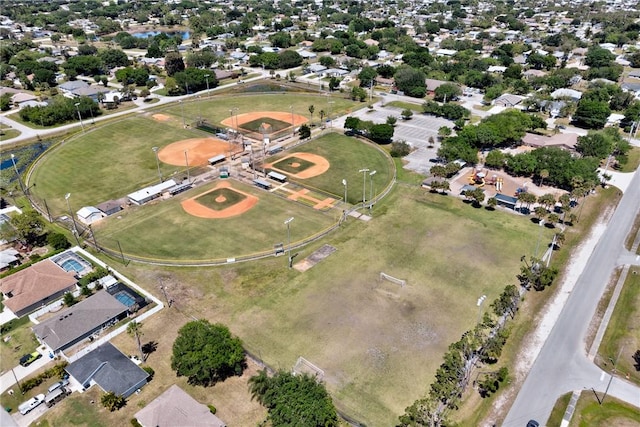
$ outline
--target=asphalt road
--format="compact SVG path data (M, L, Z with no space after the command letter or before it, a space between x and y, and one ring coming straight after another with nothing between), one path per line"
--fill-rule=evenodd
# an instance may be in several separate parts
M535 419L543 426L548 418L558 397L565 393L577 390L587 390L590 394L593 387L602 398L611 377L587 359L586 339L588 327L604 291L616 267L623 262L632 259L624 247L624 242L638 213L640 204L640 168L623 196L606 229L591 255L586 265L530 371L502 426L508 427L525 426L528 420ZM608 390L608 394L640 408L640 388L615 376Z

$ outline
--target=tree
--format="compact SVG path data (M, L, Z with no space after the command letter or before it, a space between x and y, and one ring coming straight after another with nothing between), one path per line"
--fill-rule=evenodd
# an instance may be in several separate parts
M102 395L101 400L101 404L112 412L121 408L125 406L126 402L123 396L117 395L113 392L109 391Z
M295 375L289 372L279 371L271 378L263 371L249 379L249 391L255 399L268 409L270 422L274 427L281 426L301 425L333 427L339 425L337 414L332 401L323 384L317 382L315 378L307 374Z
M576 111L573 116L573 120L579 125L589 129L600 129L604 127L611 112L607 102L585 99L581 99L578 103Z
M65 249L69 248L71 245L64 234L60 233L47 233L47 244L51 246L54 250L58 250Z
M285 50L278 55L278 64L279 68L283 69L287 69L297 67L301 65L303 60L302 56L298 52L290 50Z
M434 94L434 100L442 102L448 102L453 101L459 97L463 93L458 85L451 83L445 83L436 88Z
M177 73L185 70L185 65L182 57L179 52L169 52L165 57L165 69L169 77L173 76Z
M377 74L376 70L372 67L366 66L362 68L362 69L358 75L358 78L360 82L360 87L368 87L372 86L375 78L376 78Z
M305 124L304 124L300 126L298 133L301 140L307 139L311 137L311 130L309 126Z
M394 128L392 125L386 124L375 124L370 128L369 133L369 137L375 142L381 144L385 144L390 143L393 137L394 132Z
M228 328L221 324L212 324L205 320L199 320L187 323L178 331L178 336L174 342L171 366L178 376L187 376L190 384L210 385L234 375L240 375L245 367L245 355L240 339L232 336Z
M356 86L355 85L352 89L351 94L351 99L354 100L359 99L361 103L362 101L363 103L366 98L367 94L365 90L363 88Z
M438 130L438 137L441 138L441 139L451 135L452 131L450 127L446 126L441 126Z
M308 110L310 113L310 122L312 126L313 124L313 113L315 112L315 108L314 105L310 105L308 108Z
M542 187L544 179L548 178L549 176L549 171L545 169L542 170L538 172L538 174L540 177L540 185L538 186Z
M387 116L386 121L386 123L391 125L394 126L395 126L397 122L397 118L394 116Z
M102 50L98 53L98 57L102 60L106 67L111 68L120 67L124 67L129 66L130 62L126 54L122 50L118 49L106 49Z
M329 86L329 90L332 91L336 90L339 87L340 83L340 79L339 79L336 77L331 77L328 86Z
M63 303L67 306L69 307L77 303L77 301L74 295L70 292L66 292L63 296Z
M494 210L498 203L496 198L494 197L492 197L487 200L487 206L492 210Z
M348 116L345 120L344 127L353 131L361 129L361 121L360 119L356 117Z
M145 87L141 90L140 91L140 96L144 99L146 100L150 95L151 93L149 89Z
M426 90L425 74L420 70L405 66L399 66L394 76L395 83L397 88L409 96L420 98L424 97Z
M402 118L405 120L410 120L413 115L413 111L410 109L404 109L401 113Z
M407 155L411 152L411 147L406 141L400 140L392 142L391 146L390 155L393 157L403 157Z
M141 330L142 326L138 321L133 320L128 323L127 329L127 334L134 337L136 341L140 355L140 360L144 360L144 356L140 339L141 335L143 335Z
M31 245L37 243L40 239L44 230L44 220L38 212L34 210L28 210L21 214L11 217L9 222L16 232L18 240L27 245Z

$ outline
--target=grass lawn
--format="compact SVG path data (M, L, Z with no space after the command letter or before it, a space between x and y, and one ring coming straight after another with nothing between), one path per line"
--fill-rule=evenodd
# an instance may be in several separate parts
M640 413L637 408L620 401L610 396L607 397L601 406L592 392L585 390L581 395L577 403L575 411L569 426L572 427L599 427L622 426L632 426L640 424Z
M412 110L412 111L421 113L423 112L422 105L422 104L406 102L402 101L392 101L384 104L388 107L393 107L401 109L407 109Z
M0 140L8 140L16 137L20 135L22 133L21 132L15 129L3 126L0 131Z
M554 407L547 422L547 425L552 426L560 426L565 413L572 396L572 393L566 393L558 398Z
M370 199L371 182L374 187L373 195L378 194L390 183L393 175L393 163L379 150L374 145L365 143L355 138L351 138L337 133L329 133L296 148L290 152L283 153L272 159L268 159L269 162L277 162L277 159L296 152L306 152L321 155L330 161L330 167L327 173L312 178L301 180L294 179L303 185L318 189L333 195L338 199L342 199L344 195L344 187L341 179L347 180L347 201L353 204L362 201L363 173L357 172L365 167L377 173L372 177L366 175L366 200Z
M630 269L599 349L596 359L596 363L608 371L612 369L612 363L609 358L616 361L616 369L621 376L628 374L631 381L640 384L640 373L635 367L635 362L632 357L634 353L640 346L640 274L640 267L635 266Z
M205 260L225 258L272 250L274 244L286 240L286 229L281 221L292 216L297 220L291 228L291 241L296 242L328 227L337 221L338 212L322 213L233 180L232 185L239 190L258 197L258 203L247 212L239 216L222 219L197 218L185 212L180 204L181 201L207 191L212 185L192 189L169 200L137 207L131 206L117 216L111 217L94 225L94 232L98 243L114 250L118 248L116 241L120 242L123 251L132 255L156 259Z
M27 315L21 319L15 321L15 327L11 330L2 334L2 341L0 344L0 372L6 372L13 367L17 366L21 357L36 350L39 345L31 329L32 325Z
M626 164L621 167L620 172L633 173L640 165L640 147L632 147L627 154L628 160Z
M18 412L19 405L29 399L39 394L46 394L49 386L50 386L61 379L58 377L53 377L44 381L39 385L27 391L23 394L21 394L20 389L16 383L0 396L0 405L5 408L11 408L12 413ZM21 380L21 385L28 379L33 378L47 369L53 368L56 364L61 362L58 360L52 360L36 373L27 377L23 380ZM13 395L8 393L9 390L13 390Z
M131 264L122 271L155 288L159 274L178 308L185 313L226 323L244 342L247 348L275 368L289 370L301 355L325 371L325 382L340 408L370 426L391 426L407 406L424 394L447 347L477 320L476 300L478 295L486 294L491 302L507 283L512 282L520 263L520 254L530 252L530 242L535 241L539 229L524 217L471 208L455 198L429 194L424 189L401 186L375 208L373 221L366 223L350 218L344 227L313 247L303 249L296 261L310 255L320 244L328 243L337 248L337 252L304 273L286 269L286 261L280 257L255 263L231 265L215 269L171 269L163 271ZM381 271L406 280L408 284L403 288L391 283L377 281ZM150 338L158 334L163 345L172 333L158 324L158 331L149 332ZM124 340L135 350L132 338L122 336Z

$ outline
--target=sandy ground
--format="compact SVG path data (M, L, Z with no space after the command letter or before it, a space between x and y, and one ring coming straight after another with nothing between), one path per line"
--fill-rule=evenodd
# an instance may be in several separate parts
M196 199L220 188L232 188L230 181L224 181L217 184L214 188L182 202L181 203L184 210L191 215L201 218L214 219L218 219L227 218L243 214L252 208L258 202L258 198L252 195L243 192L237 189L233 188L233 190L246 196L242 201L222 210L218 211L209 208L199 203Z
M153 119L154 119L158 121L163 122L170 120L171 118L170 116L163 114L154 114L152 115Z
M276 163L294 157L302 159L312 163L314 163L314 165L296 174L292 174L289 172L281 170L273 166L273 163L267 164L266 163L265 168L269 168L284 174L300 179L308 179L323 174L329 169L330 165L328 160L321 156L311 153L297 152L299 153L293 153L276 161Z
M208 159L220 154L227 154L232 149L233 145L218 138L193 138L175 142L161 149L158 154L159 160L165 163L177 166L186 166L188 160L189 166L202 166L208 164Z

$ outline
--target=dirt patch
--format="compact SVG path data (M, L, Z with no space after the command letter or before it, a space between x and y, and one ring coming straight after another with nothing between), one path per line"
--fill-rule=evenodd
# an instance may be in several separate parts
M172 143L160 150L158 154L159 160L165 163L177 166L186 166L187 159L189 166L202 166L208 164L208 159L221 154L227 155L232 149L232 145L228 142L215 138L193 138Z
M281 159L278 159L277 162L280 162L288 158L293 157L302 159L312 163L314 163L314 165L298 173L294 174L274 167L274 163L266 164L265 167L299 179L308 179L323 174L329 169L330 165L329 161L325 158L319 155L311 153L297 152L298 153L293 153Z
M264 117L270 118L292 124L294 127L308 122L308 119L301 115L285 112L265 111L263 112L255 112L240 114L222 120L221 124L230 128L241 127L243 124L258 120Z
M246 196L241 202L237 203L232 206L222 210L218 211L209 208L196 201L196 199L220 188L232 188L231 182L225 181L217 184L214 188L182 202L181 203L182 208L189 214L200 218L215 219L220 219L227 218L243 214L252 208L257 203L259 199L252 195L245 193L234 188L233 190L245 196Z
M170 116L163 114L153 114L152 116L156 121L165 122L170 120L171 118Z

